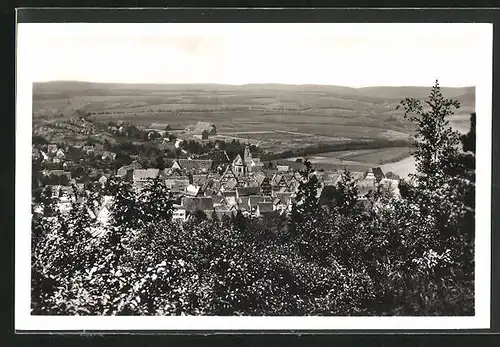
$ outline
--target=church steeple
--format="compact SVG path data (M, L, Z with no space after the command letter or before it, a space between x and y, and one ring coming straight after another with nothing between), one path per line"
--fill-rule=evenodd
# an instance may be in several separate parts
M250 150L250 146L248 144L245 146L244 155L244 161L246 165L250 164L253 158Z

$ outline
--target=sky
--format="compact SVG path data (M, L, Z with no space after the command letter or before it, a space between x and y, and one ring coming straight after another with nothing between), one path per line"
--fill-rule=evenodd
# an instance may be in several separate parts
M26 69L34 82L62 80L116 83L209 83L232 84L267 83L344 85L353 87L374 86L431 86L437 78L443 87L474 86L478 84L481 49L478 43L485 30L485 24L458 23L448 24L411 24L407 23L385 24L243 24L191 24L165 23L161 24L99 23L20 23L18 27L18 53L26 57L18 68Z

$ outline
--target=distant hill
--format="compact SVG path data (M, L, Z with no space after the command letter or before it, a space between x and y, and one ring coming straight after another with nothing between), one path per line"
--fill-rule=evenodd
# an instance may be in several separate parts
M214 84L134 84L98 83L71 81L33 83L33 123L56 119L61 122L74 114L75 110L80 110L96 121L103 122L122 120L139 125L147 125L153 123L168 123L175 129L182 129L201 121L214 123L220 133L237 138L250 139L272 146L285 147L310 145L318 142L390 140L408 139L413 131L413 126L403 115L403 111L396 106L406 97L427 98L431 87L376 87L354 88L343 86L317 85L263 84L232 85ZM462 105L450 119L452 126L461 131L468 130L469 114L475 110L475 87L451 88L443 87L444 97L457 99Z
M236 85L214 84L138 84L116 83L99 83L75 81L55 81L51 82L36 82L33 86L34 97L47 95L51 96L69 94L73 96L94 96L117 95L126 95L134 92L143 95L149 92L172 91L207 92L211 91L236 92L255 92L259 91L288 92L325 93L347 97L384 99L390 101L400 100L406 97L424 98L428 96L430 87L408 86L396 86L392 87L380 86L357 88L329 85L302 85L280 84L256 84ZM463 87L459 88L443 87L442 89L444 96L452 98L469 98L475 94L475 87Z

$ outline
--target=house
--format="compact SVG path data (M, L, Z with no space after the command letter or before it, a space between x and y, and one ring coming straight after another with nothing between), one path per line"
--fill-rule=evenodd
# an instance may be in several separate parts
M95 206L87 208L87 212L96 225L92 226L90 230L91 234L95 237L102 236L107 232L107 228L111 222L112 210L112 206L114 202L114 198L111 196L103 196L100 202L95 202Z
M258 204L257 202L256 215L258 216L262 216L274 212L273 203L271 202L259 202Z
M390 171L385 174L385 178L395 180L399 180L400 178L400 176Z
M257 183L261 190L261 193L264 195L270 196L272 192L271 179L263 173L259 173L254 176L254 179Z
M375 175L374 174L372 169L369 169L365 175L364 179L366 180L375 181L376 179Z
M55 185L48 185L50 188L52 195L53 198L58 198L63 197L70 198L74 200L75 194L72 187L71 186Z
M181 171L182 169L178 160L175 160L170 168L170 171L174 172L175 171Z
M184 197L181 201L181 206L186 209L186 214L191 214L195 212L196 211L212 211L214 207L212 197Z
M80 166L76 163L72 161L67 161L65 162L64 162L62 166L64 170L74 169Z
M166 179L172 179L176 177L187 177L187 176L181 169L175 168L171 168L169 169L164 169L162 172L163 177Z
M230 218L235 216L237 212L237 209L233 207L227 208L226 208L222 206L220 207L215 207L215 214L216 214L218 219L221 220L222 220L229 217Z
M208 173L208 178L211 179L218 181L220 181L220 180L222 176L221 174L213 172L209 172L211 173Z
M82 147L82 151L86 153L87 154L94 152L94 146L88 145L86 145Z
M260 172L255 172L253 176L254 180L256 181L259 186L261 186L264 181L267 177L262 171L258 171Z
M40 152L37 148L33 147L32 148L32 159L36 159L35 160L40 158L41 156Z
M47 153L41 150L39 151L42 157L42 161L45 162L49 162L50 160L50 158Z
M253 172L262 168L263 168L264 164L260 159L261 158L252 158L248 164L247 167L249 172Z
M117 170L116 176L128 181L132 179L134 168L130 165L126 165L121 167Z
M63 150L59 148L56 152L55 155L56 158L63 159L65 158L65 154Z
M201 188L201 190L202 194L206 196L211 196L220 194L222 189L222 186L219 180L209 179Z
M232 180L225 183L225 184L221 186L221 190L224 191L231 191L235 190L238 186L238 181Z
M388 192L390 194L395 197L400 197L399 184L399 180L395 179L384 178L378 183L380 188L384 191Z
M177 191L183 191L190 183L189 177L187 176L169 176L165 178L165 186L169 189L174 189L175 186Z
M190 184L188 185L187 185L185 189L186 193L186 195L191 196L196 196L199 194L200 190L200 188L202 187Z
M147 134L147 140L153 140L157 138L159 138L163 135L157 132L158 131L152 130L154 131L149 131Z
M288 192L289 190L289 186L287 176L283 174L275 174L271 180L272 191L276 191L283 192Z
M102 204L100 208L96 217L98 222L103 225L108 225L110 221L111 214L111 210L114 199L112 196L105 196L104 195Z
M368 178L363 180L359 180L357 183L358 194L358 198L362 200L368 198L368 195L376 189L375 183L375 179L373 176L373 179L369 177Z
M115 153L108 151L104 151L103 153L102 151L101 159L104 160L114 161L116 157L116 153Z
M256 186L257 187L240 187L236 188L236 195L238 199L242 197L244 197L252 195L260 195L261 193L260 187Z
M153 179L157 178L159 175L159 169L149 168L151 169L134 169L133 172L132 176L134 184L134 187L138 190L142 189L145 185L146 184Z
M156 178L160 175L159 174L160 170L155 168L150 168L148 169L134 169L133 172L133 180L136 181L145 181Z
M294 192L297 191L301 183L302 178L295 175L291 175L289 176L285 176L285 180L287 180L288 184L288 189L290 192Z
M252 195L250 196L241 198L241 207L245 208L249 211L251 212L255 212L258 203L267 202L272 203L271 197L267 197L260 195Z
M193 131L193 136L198 139L205 140L209 138L209 131L201 129L195 129L197 130Z
M243 187L259 187L260 185L256 178L254 177L245 177L245 180L243 182Z
M70 197L66 196L63 196L59 198L57 203L57 207L59 211L62 215L68 215L72 208L72 200Z
M274 192L272 196L273 198L273 209L281 214L290 212L292 207L293 202L294 200L292 196L292 193L286 192L281 193L279 192Z
M359 172L354 171L350 173L352 174L351 175L353 179L353 180L358 181L363 180L365 177L366 176L365 173L361 172Z
M276 168L278 172L286 172L290 171L290 167L287 165L277 165Z
M105 175L104 175L100 177L98 181L101 185L102 186L103 186L107 183L108 179Z
M173 206L172 220L178 222L184 222L186 219L187 214L186 213L186 208L181 205L175 204Z
M233 172L232 166L228 165L225 171L220 178L219 182L220 182L222 187L224 187L235 184L234 185L234 187L237 185L238 181L237 175Z
M236 193L236 191L227 191L221 193L223 201L224 201L225 205L229 206L229 207L233 206L238 205L238 199Z
M342 177L340 173L331 173L324 175L323 180L323 181L325 185L330 185L335 186L341 181Z
M180 169L190 173L195 174L207 173L211 170L213 162L212 160L189 159L180 159L176 161L177 165L175 167L179 167ZM175 163L171 167L174 168Z
M95 125L91 122L86 119L86 118L88 114L81 110L76 110L76 111L72 117L66 123L74 125L75 131L77 131L84 134L90 134L94 132L95 130Z
M55 154L57 152L58 148L57 144L48 144L47 146L47 150L48 154Z
M244 175L247 171L247 169L244 162L242 157L238 154L232 163L232 169L234 173L237 177Z
M203 186L208 180L209 179L207 174L202 174L200 175L194 175L193 174L191 183L194 185L199 185L197 186L203 187Z
M190 125L186 127L186 131L187 131L191 133L203 131L207 131L208 135L211 136L216 135L216 127L213 123L205 122L199 122L195 125Z
M214 150L207 154L207 159L211 159L213 162L214 166L218 166L222 165L229 164L231 161L226 151L224 150ZM217 141L216 143L216 148L219 143Z

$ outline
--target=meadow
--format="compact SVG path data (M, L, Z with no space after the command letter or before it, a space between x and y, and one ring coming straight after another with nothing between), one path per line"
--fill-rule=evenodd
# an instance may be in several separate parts
M330 169L342 169L346 168L352 171L365 171L370 168L379 167L385 167L384 171L391 171L396 172L391 168L394 167L402 175L406 176L408 172L413 172L414 170L410 165L404 169L404 164L412 164L404 160L411 155L410 147L389 147L387 148L350 150L322 153L318 155L308 156L307 159L316 167L327 170ZM298 157L286 159L290 162L296 162ZM394 165L399 162L404 162L398 166ZM392 163L392 167L383 165Z

